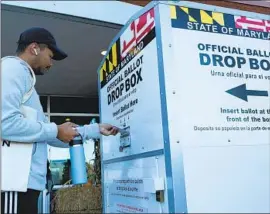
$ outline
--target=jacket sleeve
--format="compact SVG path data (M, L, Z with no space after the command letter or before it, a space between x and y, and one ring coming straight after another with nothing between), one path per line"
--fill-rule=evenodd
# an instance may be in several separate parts
M64 148L69 148L69 144L67 143L65 143L56 138L55 139L48 141L47 140L47 144L53 147Z
M91 125L86 125L77 127L77 130L82 137L84 141L87 140L94 138L98 138L100 137L100 133L98 124L89 124ZM62 148L69 148L69 144L65 143L61 141L56 138L55 139L47 142L50 146ZM46 120L48 121L47 118Z
M20 142L26 142L33 143L31 142L49 141L56 138L57 134L57 127L55 123L47 123L36 121L31 120L24 118L20 110L21 102L24 94L30 89L31 85L28 70L25 70L24 66L19 63L13 62L15 61L10 62L7 60L2 62L1 70L2 100L2 115L1 120L2 130L2 134L1 138L5 140Z
M47 140L47 144L53 147L64 148L69 148L69 144L67 143L65 143L61 141L56 137L55 138L48 141ZM45 117L44 121L45 123L49 123L49 122L48 118L44 115L44 119Z
M90 124L82 126L77 127L78 132L80 133L84 140L95 139L96 139L100 138L101 134L100 133L99 124L97 123L92 123L94 124Z

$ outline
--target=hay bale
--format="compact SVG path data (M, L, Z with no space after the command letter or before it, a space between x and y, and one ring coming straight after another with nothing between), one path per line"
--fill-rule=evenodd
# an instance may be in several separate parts
M102 213L101 187L97 187L88 185L84 185L82 186L76 186L68 188L58 190L54 199L54 209L56 213Z

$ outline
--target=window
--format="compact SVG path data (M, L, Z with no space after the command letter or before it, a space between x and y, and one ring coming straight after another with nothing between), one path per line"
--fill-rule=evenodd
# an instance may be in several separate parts
M70 160L54 160L50 162L50 168L52 176L52 179L54 183L54 185L62 185L69 181L71 179L70 172Z
M97 123L99 122L99 118L98 117L86 116L51 116L50 119L51 122L55 122L58 125L66 122L66 119L69 118L70 120L70 122L72 122L76 124L81 125L89 124L92 120L93 119L95 119Z
M99 123L98 108L98 98L67 97L55 97L50 96L50 105L48 111L45 111L47 108L47 97L42 95L41 99L44 110L51 121L59 125L66 122L67 118L72 122L81 126L83 125L90 124L93 119L95 119L95 122ZM69 172L70 157L68 148L59 148L48 146L48 157L50 161L50 166L53 178L55 184L62 185L71 179ZM84 143L85 160L88 165L92 163L95 158L94 149L95 143L91 140Z
M40 101L44 112L47 112L47 103L48 97L46 96L40 96Z
M98 98L93 98L73 97L52 97L54 96L50 97L50 112L53 113L98 113L99 111L99 102Z

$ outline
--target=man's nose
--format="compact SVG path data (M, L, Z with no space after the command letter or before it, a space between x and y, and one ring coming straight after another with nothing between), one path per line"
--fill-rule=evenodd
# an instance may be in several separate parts
M52 67L52 65L54 64L50 63L50 65L45 68L48 70Z

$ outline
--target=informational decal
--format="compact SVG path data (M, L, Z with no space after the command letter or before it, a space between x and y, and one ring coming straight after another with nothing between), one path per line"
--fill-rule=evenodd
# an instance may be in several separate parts
M161 114L161 107L158 70L156 35L154 17L154 9L151 9L132 22L123 32L120 37L112 47L108 54L100 71L100 98L102 122L113 124L129 132L126 136L121 135L121 139L115 138L103 138L104 146L104 158L106 159L121 156L129 150L129 154L139 153L163 148L163 140ZM142 125L146 128L141 129ZM104 142L108 139L108 143ZM156 141L156 144L151 143Z
M182 7L171 6L171 21L173 37L173 49L179 80L178 90L182 100L178 101L183 103L179 110L183 124L182 129L185 133L190 132L189 139L193 138L192 143L199 142L196 138L204 139L208 142L215 140L221 137L220 133L228 133L226 143L232 141L238 132L243 132L242 141L237 134L238 143L264 143L269 144L270 119L270 99L269 101L270 85L270 20L265 20L253 19L248 17L231 15L218 12ZM194 135L192 132L203 134L204 138L199 137L199 134ZM247 133L257 133L248 138ZM202 133L211 133L211 137L207 134ZM259 138L261 142L257 142Z
M155 212L153 213L159 212L160 206L156 200L155 192L151 194L147 189L146 185L149 185L149 178L147 183L146 179L133 178L135 179L129 178L122 178L124 179L113 180L112 184L110 184L109 189L109 196L110 212L115 213L142 213ZM153 183L154 181L150 179Z
M216 33L220 34L237 36L257 39L270 40L270 20L255 19L243 16L238 16L214 11L210 11L193 8L170 6L171 11L172 27L174 28L192 30L210 33Z

